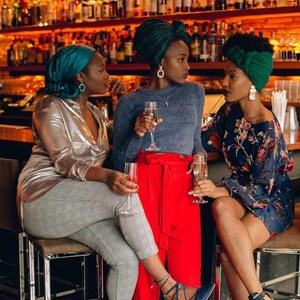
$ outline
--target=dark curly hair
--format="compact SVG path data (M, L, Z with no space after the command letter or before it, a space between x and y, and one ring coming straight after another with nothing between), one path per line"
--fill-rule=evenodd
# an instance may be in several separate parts
M252 51L256 51L261 52L266 51L271 53L272 55L274 51L273 47L269 42L268 38L263 38L255 35L246 33L242 34L240 33L236 33L228 38L223 47L222 46L222 51L223 55L227 56L226 54L228 49L235 45L239 46L242 49L247 52Z

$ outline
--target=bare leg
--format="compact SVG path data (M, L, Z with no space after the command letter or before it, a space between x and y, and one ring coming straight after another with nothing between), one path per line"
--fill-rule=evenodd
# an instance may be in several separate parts
M176 284L176 281L171 277L168 278L168 273L167 271L163 265L158 255L154 255L147 258L141 260L141 261L146 269L150 273L161 289L162 293L166 293L170 288ZM196 297L192 297L196 294L197 288L189 287L185 287L185 288L180 290L179 295L179 299L182 300L189 299L193 299ZM174 292L169 294L167 298L168 299L173 299L173 296L175 292L175 289Z
M247 213L245 208L241 204L231 197L222 197L215 200L212 205L212 211L216 225L216 228L224 250L225 254L223 254L224 264L224 270L230 291L233 299L237 299L242 300L247 298L246 290L248 294L262 291L261 285L257 277L253 255L253 250L260 245L269 239L270 235L263 223L251 213Z

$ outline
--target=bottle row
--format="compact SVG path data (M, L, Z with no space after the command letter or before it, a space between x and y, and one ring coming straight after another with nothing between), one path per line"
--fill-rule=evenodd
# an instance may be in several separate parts
M13 27L32 25L47 26L53 24L57 24L71 22L84 22L95 21L103 19L126 18L155 15L173 14L185 12L223 10L270 7L295 6L299 5L299 0L3 0L0 2L1 12L1 25L2 29Z
M98 50L105 58L107 64L126 63L140 63L144 61L135 53L133 46L133 33L134 29L127 25L120 30L113 28L110 30L104 30L96 32L60 32L55 34L53 31L51 35L46 34L29 38L23 36L7 37L11 40L2 40L0 54L6 56L1 58L5 63L1 65L13 66L46 64L53 54L63 47L72 44L86 44ZM242 21L237 24L228 23L224 20L218 21L211 20L210 22L205 22L201 23L195 22L185 25L186 30L191 36L190 54L189 61L194 62L208 62L225 61L221 49L228 37L237 32L247 32L264 36L264 32L254 33L253 28L243 29ZM271 32L270 36L266 36L270 41L274 48L274 60L280 60L293 61L300 60L300 34L292 33L286 33L276 37L275 32Z

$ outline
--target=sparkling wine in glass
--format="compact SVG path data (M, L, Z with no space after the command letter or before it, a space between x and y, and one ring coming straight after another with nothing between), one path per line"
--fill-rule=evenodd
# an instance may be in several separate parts
M137 183L138 176L137 175L137 163L125 163L124 171L124 175L127 180L132 182ZM127 206L126 210L120 212L120 214L129 215L136 214L132 211L131 204L131 194L128 194L127 205Z
M152 120L156 122L157 122L158 116L157 102L155 101L148 101L146 102L145 103L145 112L150 113L152 113ZM157 151L161 149L157 147L154 140L154 132L155 128L152 128L150 131L151 143L150 147L147 148L146 151Z
M208 177L208 169L206 157L205 155L196 154L193 159L193 180L195 185L196 185L198 181L205 179ZM193 203L202 204L209 202L201 197L199 197L193 201Z

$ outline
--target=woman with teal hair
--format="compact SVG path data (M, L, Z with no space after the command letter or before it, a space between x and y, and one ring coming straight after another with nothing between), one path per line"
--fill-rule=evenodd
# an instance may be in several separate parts
M223 179L218 187L209 179L201 181L192 193L196 196L208 196L214 199L211 208L222 247L221 260L231 297L235 300L268 300L272 298L264 293L256 273L253 255L253 250L265 243L268 239L285 230L292 224L294 207L294 200L291 190L291 185L288 173L293 166L293 162L287 149L279 123L275 115L263 105L258 95L268 82L273 69L272 47L266 39L248 34L236 34L228 39L224 46L223 51L227 59L225 66L225 77L223 83L224 93L226 102L220 109L210 123L202 129L202 144L208 152L222 151L232 175Z
M35 142L31 156L19 177L18 190L18 204L21 221L26 231L36 237L49 238L70 238L86 244L102 256L110 267L107 279L107 293L110 300L131 300L138 276L138 260L140 260L160 286L169 277L168 283L160 287L165 293L176 283L163 266L157 254L158 250L137 193L138 185L127 180L121 172L108 169L104 166L109 150L108 131L110 127L109 122L97 107L93 106L87 99L93 94L103 94L108 91L119 94L126 92L125 86L118 80L110 79L105 69L105 59L94 49L84 45L70 45L55 54L47 66L45 88L49 95L43 98L36 106L33 116L33 130ZM132 208L135 213L129 216L119 213L127 208L127 194L132 194ZM183 294L197 294L197 288L182 288L180 299L184 299ZM171 290L169 296L175 292Z
M200 206L192 202L196 199L188 194L193 185L192 175L189 171L193 156L198 153L205 155L201 142L201 124L204 99L204 88L196 83L187 81L190 67L188 62L190 38L181 21L175 20L171 23L158 19L151 19L144 22L138 27L134 36L134 46L139 56L150 65L150 79L147 87L140 87L133 92L122 96L116 109L114 121L115 135L112 158L115 168L122 172L125 162L137 161L139 171L138 179L139 189L139 195L159 249L159 254L163 262L176 280L190 286L201 286L201 237ZM133 300L151 300L156 299L160 288L152 285L153 279L140 263L139 278ZM144 108L147 101L157 101L159 119L156 122L152 121L152 116L144 112ZM155 141L159 151L144 151L151 145L150 129L155 127ZM199 292L208 289L207 297L214 288L214 283L199 289ZM164 283L169 283L167 277ZM178 286L173 289L179 291Z

